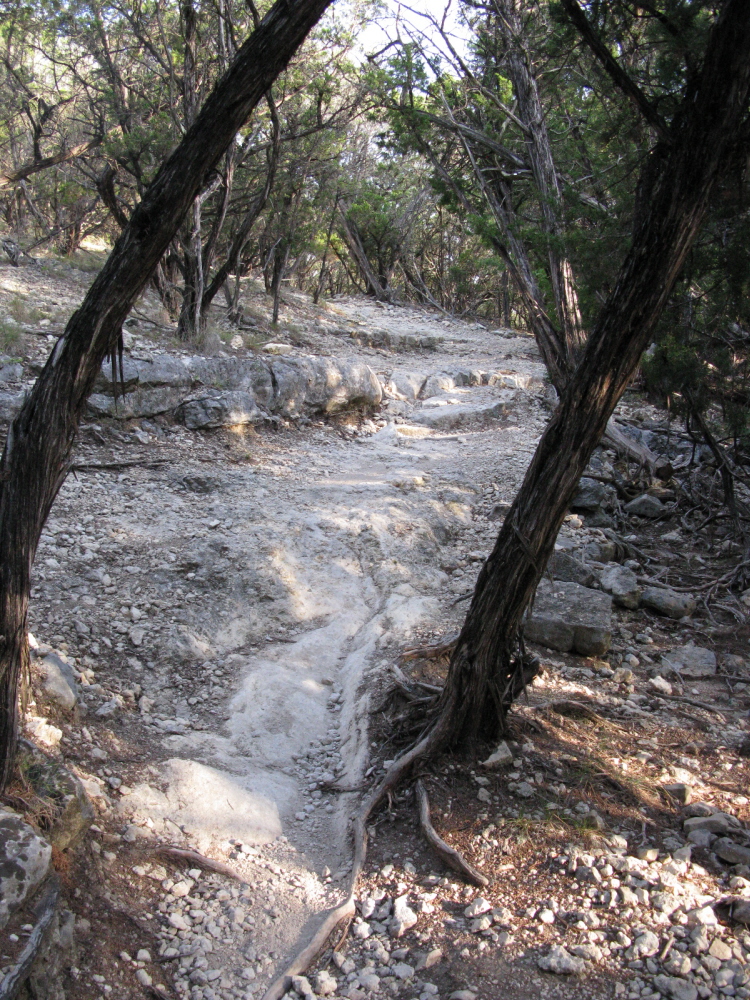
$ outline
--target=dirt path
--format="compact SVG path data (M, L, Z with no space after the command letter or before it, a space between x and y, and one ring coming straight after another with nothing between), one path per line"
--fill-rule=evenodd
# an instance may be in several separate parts
M330 793L329 783L357 789L368 767L368 715L400 649L422 637L439 636L461 617L453 601L469 589L496 527L475 515L512 498L544 420L542 369L531 341L409 309L384 308L354 300L338 302L324 312L294 352L361 358L375 370L386 388L383 410L369 421L308 422L244 437L194 433L156 421L92 424L84 431L78 462L86 467L67 480L48 524L38 558L30 629L38 640L62 652L83 675L81 722L56 716L50 735L44 704L32 705L32 731L58 748L97 799L103 833L92 845L99 875L152 921L163 920L162 945L209 941L212 978L205 980L186 962L174 980L184 996L254 996L304 934L310 919L333 901L350 862L347 826L355 795ZM150 845L164 841L193 846L211 857L229 861L252 886L231 915L215 876L172 887L159 863L139 858ZM103 974L124 989L129 973L115 957ZM114 461L164 464L91 469ZM80 997L94 997L98 989L80 982ZM430 376L440 376L422 392L423 401L412 398ZM95 898L87 919L99 920Z

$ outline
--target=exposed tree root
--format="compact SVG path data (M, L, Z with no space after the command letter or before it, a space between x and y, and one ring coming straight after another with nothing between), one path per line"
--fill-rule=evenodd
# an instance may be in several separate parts
M549 702L536 706L532 706L535 712L550 711L556 714L573 718L579 717L598 724L611 724L602 716L584 703L572 700L563 699Z
M490 880L465 860L460 853L446 843L436 832L431 822L429 799L425 788L421 780L417 780L416 787L420 817L420 824L425 837L433 849L447 866L460 874L474 885L481 887L487 886Z
M458 632L440 644L428 645L416 647L404 650L401 654L400 658L400 662L405 662L415 659L436 659L452 653L456 646L458 639Z
M354 850L352 872L350 877L348 895L339 905L328 912L307 946L297 955L283 973L271 985L261 1000L280 1000L288 988L290 977L304 973L323 949L335 928L345 920L351 920L356 911L355 900L357 883L365 862L368 842L367 823L372 813L386 796L399 782L415 761L433 750L436 744L439 731L437 725L421 740L394 762L383 778L366 799L354 819Z
M57 877L52 877L48 887L35 909L36 923L18 960L6 973L0 984L0 1000L14 1000L28 977L43 941L46 932L54 916L60 892L60 884Z

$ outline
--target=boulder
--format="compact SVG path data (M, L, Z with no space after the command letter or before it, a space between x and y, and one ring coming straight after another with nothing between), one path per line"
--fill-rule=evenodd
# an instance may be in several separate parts
M673 619L678 620L692 614L696 608L696 601L691 595L678 593L667 588L648 587L643 590L641 597L641 605Z
M526 639L563 652L574 651L585 656L603 655L611 646L611 616L612 600L609 595L571 582L553 582L542 580L537 590L534 605L523 626L524 635Z
M37 661L41 678L41 685L46 697L56 705L66 711L74 711L78 701L78 687L75 674L71 666L57 652L49 651Z
M154 361L140 360L124 357L122 365L122 381L119 363L117 364L113 380L113 366L108 362L104 363L97 377L94 387L94 393L113 396L116 390L118 396L130 393L137 389L162 388L188 388L202 380L201 367L209 363L208 359L176 358L165 356Z
M329 414L353 408L378 406L382 399L382 391L379 381L369 366L361 362L314 357L276 359L271 364L274 386L274 394L270 406L271 412L287 417L305 414Z
M31 743L24 743L19 754L19 765L26 779L39 797L48 803L50 827L46 836L52 846L62 851L78 843L88 830L95 818L94 808L81 781L54 758L48 756Z
M604 569L600 576L601 587L612 595L616 605L629 609L636 609L639 605L641 598L642 590L638 583L636 575L633 571L623 566L615 564Z
M654 519L662 517L667 511L663 504L655 497L648 494L642 494L625 505L624 510L628 514L650 519Z
M693 817L687 818L682 825L686 833L691 833L695 831L705 831L716 834L724 834L739 830L741 826L740 822L733 816L721 812L717 812L707 817L703 816Z
M5 364L0 369L0 383L20 381L23 377L23 365L19 363L11 363Z
M128 392L124 396L118 395L117 399L112 396L101 393L92 394L87 402L90 411L96 416L112 417L120 419L147 418L170 412L176 408L190 390L189 386L182 387L166 387L150 389L146 388Z
M570 506L572 511L594 512L611 500L612 488L594 479L584 477L580 480L578 490Z
M4 424L10 422L16 415L20 409L24 399L25 393L0 392L0 423Z
M447 392L451 392L456 388L456 384L454 380L450 375L444 374L438 374L427 377L420 393L421 398L426 399Z
M723 860L730 864L737 864L750 865L750 847L742 846L738 844L726 837L721 837L714 842L712 846L713 851Z
M661 657L662 667L675 672L684 678L701 679L712 677L717 673L717 662L715 653L705 648L689 644L685 646L675 648Z
M6 925L12 913L20 907L47 875L50 864L52 849L50 844L44 839L14 811L0 806L0 928Z
M224 426L236 426L259 423L268 418L258 407L253 396L245 392L226 392L209 395L183 402L177 409L175 416L177 420L191 430L216 428Z
M395 399L408 402L414 402L419 395L422 386L425 380L423 375L410 372L394 372L385 386L385 393Z
M591 587L598 582L596 575L591 567L564 550L554 552L549 561L547 568L553 579L565 582L573 582L586 587Z

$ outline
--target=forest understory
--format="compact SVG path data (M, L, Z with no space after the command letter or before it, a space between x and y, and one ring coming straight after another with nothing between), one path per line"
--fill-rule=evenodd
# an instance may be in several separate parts
M261 1000L327 911L343 898L352 861L351 820L367 792L428 719L475 581L556 401L533 338L522 332L452 319L434 310L341 296L314 306L309 296L285 289L276 327L261 282L243 281L243 325L231 325L214 306L211 364L230 368L256 358L345 360L368 366L381 389L380 403L205 430L177 422L172 411L127 417L133 396L85 418L69 475L45 528L34 571L29 627L36 643L18 772L4 799L47 836L55 829L57 764L80 780L96 812L78 842L52 851L73 939L47 995L72 1000L153 996L214 1000ZM643 397L636 384L616 410L621 430L669 458L674 475L659 480L604 446L587 469L589 493L565 520L548 574L551 589L574 582L598 593L619 566L608 648L591 656L528 643L542 669L514 708L494 766L483 766L498 745L424 762L368 822L370 844L353 921L338 930L304 978L285 983L290 996L441 998L671 997L675 1000L750 996L750 810L748 806L750 671L744 547L728 513L711 451ZM80 253L77 267L50 257L21 267L0 264L0 313L16 332L0 367L4 406L30 384L96 271L97 255ZM125 364L192 364L197 352L179 341L155 294L148 292L127 324ZM424 783L435 828L487 881L475 887L444 866L420 830L414 780ZM2 966L13 965L35 923L31 899L7 927ZM191 401L228 390L217 383L191 388ZM652 588L672 596L667 603L643 604Z

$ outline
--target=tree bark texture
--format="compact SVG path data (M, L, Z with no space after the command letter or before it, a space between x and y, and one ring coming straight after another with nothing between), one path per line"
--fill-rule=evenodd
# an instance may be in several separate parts
M164 164L131 217L79 309L73 314L18 416L10 426L0 466L0 691L4 700L0 706L0 789L6 783L13 761L17 723L16 694L19 673L27 655L27 613L32 565L42 529L57 493L68 472L71 450L85 405L105 356L115 352L123 323L190 208L233 138L332 0L278 0L238 52L237 57L211 94L181 142Z
M750 89L750 5L744 0L727 0L711 31L701 74L688 90L666 138L658 141L644 170L650 188L649 210L635 230L632 246L623 264L615 288L597 320L582 357L537 448L519 492L505 520L493 550L480 572L473 598L452 659L440 704L441 712L432 740L434 746L455 746L479 738L494 739L503 726L508 707L523 683L526 664L519 637L522 618L532 599L580 477L640 359L697 234L718 180L731 168L731 149L746 119Z

